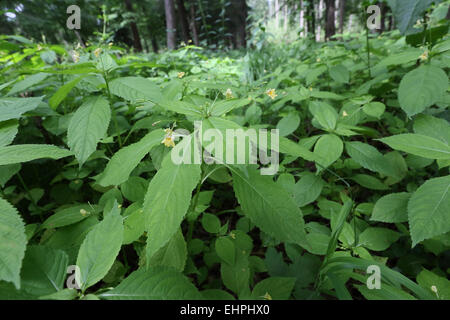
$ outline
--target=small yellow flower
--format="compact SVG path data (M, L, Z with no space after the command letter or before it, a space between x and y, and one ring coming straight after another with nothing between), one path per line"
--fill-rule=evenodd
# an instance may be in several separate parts
M272 300L272 297L271 296L267 291L263 297L265 300Z
M422 61L426 61L428 58L428 51L426 51L419 57Z
M89 213L84 209L80 209L80 213L83 217L87 215Z
M188 41L188 44L192 43L192 40L190 38Z
M272 100L276 98L274 97L277 97L277 95L275 91L275 89L270 89L266 91L266 93Z
M77 50L82 48L81 44L79 43L78 43L75 49Z
M343 114L344 118L345 117L349 115L347 113L344 109Z
M322 59L318 58L316 60L317 63L321 62L321 60Z
M236 239L236 237L235 233L231 232L230 235L230 236L232 239Z
M94 50L94 55L98 58L102 50L101 48L96 48L98 49Z
M41 51L43 49L38 43L37 47L37 51Z
M107 45L111 48L113 46L113 42L111 42Z
M178 78L180 79L184 77L185 76L185 72L178 72Z
M183 40L180 44L182 46L186 46L186 44Z
M166 134L164 138L161 143L165 145L167 147L175 147L174 137L174 133L173 130L168 128L169 129L165 129Z
M313 89L312 87L311 87L309 87L309 91L311 91L312 93Z
M431 289L434 293L437 293L438 291L437 287L433 285L432 284Z
M232 91L229 87L226 91L225 96L226 94L226 99L230 99L234 98Z

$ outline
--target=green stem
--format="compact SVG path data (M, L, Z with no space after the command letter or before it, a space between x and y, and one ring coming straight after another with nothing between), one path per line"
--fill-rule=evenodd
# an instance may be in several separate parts
M41 212L35 200L32 196L29 189L19 171L17 174L17 176L18 178L23 187L24 188L27 195L30 199L31 202L35 208L39 213L41 217L41 221L42 219L42 217Z
M112 115L113 120L117 136L118 136L119 147L122 148L123 145L122 140L120 133L118 124L117 119L116 112L115 108L111 105ZM103 71L103 76L106 84L106 88L108 96L110 103L112 102L112 97L109 86L109 83L106 71L104 69L103 63L103 59L101 59L102 63Z

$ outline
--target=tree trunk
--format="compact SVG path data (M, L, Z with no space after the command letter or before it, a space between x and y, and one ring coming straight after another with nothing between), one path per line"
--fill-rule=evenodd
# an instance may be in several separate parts
M299 27L302 29L301 34L303 37L305 34L305 29L306 31L304 20L304 13L303 4L303 0L300 0L299 7Z
M284 7L283 7L284 23L284 29L286 33L288 26L288 7L286 1L287 0L285 0Z
M246 31L247 9L246 0L231 0L231 15L230 19L234 27L234 40L236 48L246 48Z
M276 26L278 29L279 25L279 8L280 10L279 4L279 0L275 0L275 16Z
M381 9L380 26L380 33L382 33L385 31L386 27L386 16L388 12L388 7L385 2L380 2L379 5Z
M166 23L167 43L167 47L170 51L171 50L175 49L176 45L176 34L175 13L173 0L164 0L165 8Z
M343 34L344 30L344 20L345 12L346 0L339 0L339 33L342 34Z
M325 38L327 41L330 40L333 35L335 35L336 31L335 26L335 0L326 0L326 21L325 34Z
M315 12L318 14L316 15L317 21L317 32L315 32L316 40L316 41L320 41L321 40L322 24L321 26L322 22L323 12L322 13L324 6L324 0L320 0L318 4L315 7Z
M189 11L190 9L190 28L192 33L193 39L192 39L195 46L199 46L199 40L195 18L195 5L191 1Z
M138 52L142 52L142 47L139 33L136 22L134 21L134 17L130 24L133 36L133 45L134 49ZM127 11L131 13L133 12L133 10L131 0L125 0L125 6Z
M181 28L183 40L187 44L189 39L190 39L189 31L189 27L187 19L187 12L183 0L177 0L177 10L181 24Z

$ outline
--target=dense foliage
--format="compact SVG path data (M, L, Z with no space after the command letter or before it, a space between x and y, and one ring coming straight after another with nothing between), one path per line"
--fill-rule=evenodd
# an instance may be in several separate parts
M423 12L414 12L399 22L405 29L378 34L368 33L347 36L327 43L317 43L305 37L290 44L273 45L260 38L259 49L225 55L190 45L162 54L130 54L119 46L102 42L83 48L32 42L20 36L0 36L0 299L411 299L450 299L450 236L450 142L448 76L450 61L450 42L447 19L437 19L423 31L404 36ZM184 136L173 139L172 130L183 128L194 132L194 121L223 133L227 129L280 129L280 167L276 176L261 175L254 164L173 164L170 155L183 147ZM372 266L378 266L381 273L381 289L370 289L366 284ZM75 273L80 289L67 288L66 279Z

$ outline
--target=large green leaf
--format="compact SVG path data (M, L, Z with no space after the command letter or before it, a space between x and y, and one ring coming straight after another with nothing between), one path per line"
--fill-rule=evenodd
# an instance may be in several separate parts
M76 272L76 278L82 290L85 290L99 281L106 275L113 264L120 250L123 239L123 222L116 202L111 212L107 214L103 221L94 226L87 235L80 247L76 263L79 268L79 272Z
M102 186L119 185L126 181L133 170L151 149L161 143L164 137L164 130L155 130L148 134L138 142L123 148L116 153L110 160L102 174L98 178L97 182Z
M236 196L244 212L252 221L257 226L262 230L278 240L297 244L308 247L302 212L298 207L291 196L282 188L275 183L270 176L262 176L258 170L248 165L243 172L236 167L232 167L232 172L234 180L233 185Z
M261 281L257 283L253 289L252 294L252 299L259 300L267 299L274 300L288 300L294 287L297 278L277 277L271 277Z
M397 26L400 31L403 35L410 34L415 32L414 26L419 18L421 18L426 9L428 9L431 4L434 0L390 0L388 1L394 13Z
M29 144L25 144L23 145L14 145L10 146L0 147L0 165L4 165L27 162L30 161L43 158L59 159L74 155L71 151L64 149L51 145L35 144L37 145Z
M34 245L27 248L23 264L21 275L21 283L24 290L29 293L38 296L48 295L62 290L64 286L64 282L67 272L68 261L69 259L66 253L63 251L40 245Z
M332 134L328 134L320 137L315 145L314 150L314 154L318 156L321 160L317 161L320 166L318 166L317 171L320 172L325 168L329 167L332 164L337 160L338 160L342 153L343 149L343 143L341 139L337 136Z
M70 148L74 153L81 167L92 153L96 150L98 141L105 136L108 128L111 116L111 112L108 101L101 96L90 98L89 97L75 113L73 117L71 118L68 129L68 144Z
M201 170L200 165L192 164L176 164L172 161L171 154L168 154L164 160L162 166L150 183L145 199L143 208L146 219L146 228L148 235L146 254L147 261L150 261L153 255L171 239L178 229L189 207L190 202L193 190L199 181ZM175 152L184 147L180 143L171 152ZM187 146L192 146L189 142Z
M149 262L149 267L162 266L171 267L181 272L183 271L186 263L187 255L187 249L185 240L180 228L175 234L169 241L166 245L159 249L152 257Z
M374 147L368 144L357 141L352 142L346 142L345 144L346 150L350 157L358 163L363 167L374 172L377 172L389 176L396 176L397 173L390 163L386 161L382 154Z
M47 75L49 74L42 73L38 73L27 77L23 80L14 84L14 85L7 95L9 96L23 91L37 84L42 81L49 76Z
M440 100L448 87L448 78L445 72L440 68L430 65L422 65L422 66L407 73L401 80L398 92L398 97L401 108L410 116L420 113Z
M55 93L49 100L49 104L52 109L56 110L59 105L67 96L74 87L83 79L88 75L82 75L84 76L77 77L60 87Z
M450 146L450 124L447 120L439 118L434 117L429 115L418 115L414 122L414 131L415 133L431 137L440 140L446 144Z
M393 193L382 197L376 202L372 213L371 220L384 222L395 223L404 222L408 220L407 209L408 202L411 196L411 194L404 192L400 193Z
M67 226L78 222L83 220L88 217L95 212L95 207L91 205L87 204L71 206L58 211L51 216L42 223L41 228L47 229L52 228L57 228Z
M450 146L441 141L431 137L418 134L401 134L397 135L380 139L380 140L388 145L392 148L396 150L402 151L425 158L430 159L440 159L444 160L450 158Z
M309 110L317 121L323 128L327 130L331 130L335 129L338 117L338 114L334 108L328 104L324 102L312 101L309 106Z
M13 119L19 119L23 113L36 109L41 102L43 97L38 97L34 98L0 98L0 122L3 121Z
M413 247L424 239L428 239L433 237L450 231L449 215L450 211L450 175L447 176L431 179L426 182L417 189L411 197L408 204L408 217Z
M24 224L16 209L5 200L0 197L0 280L4 280L13 283L18 290L20 287L20 271L22 264L22 260L24 256L27 241Z
M162 95L161 90L155 83L148 79L140 77L123 77L112 80L109 84L109 88L112 94L113 94L130 101L149 100L155 103L162 100Z
M100 298L112 300L196 300L203 299L197 288L182 274L170 268L164 267L152 267L147 270L140 269L132 273L125 279L114 289L105 293L99 295Z
M8 145L12 143L14 139L18 132L18 129L19 125L17 120L9 120L0 123L0 147L3 147Z

